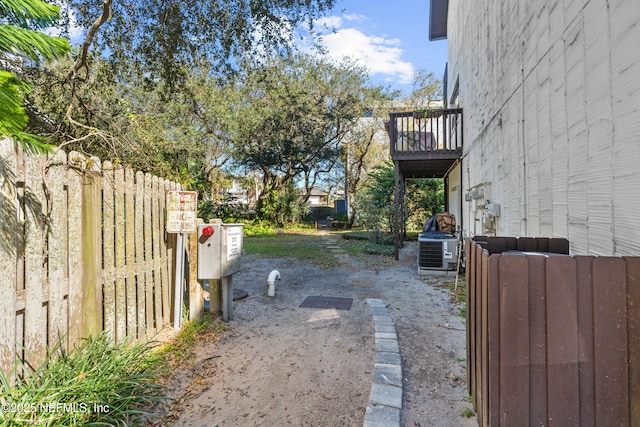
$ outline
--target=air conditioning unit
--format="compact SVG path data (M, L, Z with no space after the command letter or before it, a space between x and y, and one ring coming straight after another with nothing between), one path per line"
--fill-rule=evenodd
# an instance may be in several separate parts
M458 240L449 234L420 233L418 239L418 273L427 270L455 270L457 263Z

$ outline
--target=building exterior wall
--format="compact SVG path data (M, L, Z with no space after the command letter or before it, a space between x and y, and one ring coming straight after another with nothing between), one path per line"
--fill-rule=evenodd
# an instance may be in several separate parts
M637 0L508 0L503 2L450 0L448 20L449 60L447 76L451 100L455 98L464 111L463 192L484 187L485 198L501 206L500 217L478 228L476 220L486 213L481 199L464 201L466 232L473 234L560 237L569 238L573 254L608 255L637 255L640 251L640 4Z
M456 220L456 226L466 228L465 225L467 219L462 216L461 195L462 188L460 179L461 177L461 167L459 162L448 173L446 178L448 181L448 192L445 196L448 202L448 207L447 211L453 214Z

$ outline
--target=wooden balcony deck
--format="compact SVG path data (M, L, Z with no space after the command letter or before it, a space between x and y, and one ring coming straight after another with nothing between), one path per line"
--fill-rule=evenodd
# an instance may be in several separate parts
M437 177L442 178L450 168L462 155L463 146L462 109L441 109L411 112L398 112L390 113L390 121L387 126L390 138L390 152L393 162L399 166L400 172L405 178L418 178Z

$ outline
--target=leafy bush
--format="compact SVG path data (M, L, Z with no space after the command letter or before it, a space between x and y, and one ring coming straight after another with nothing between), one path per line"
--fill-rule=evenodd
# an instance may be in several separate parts
M352 232L347 232L342 234L342 238L346 240L358 240L365 241L370 239L371 237L371 232L363 231L350 231Z
M229 223L242 222L252 220L255 215L250 213L247 206L239 203L238 204L234 196L229 195L220 201L207 200L198 202L198 217L204 219L204 221L217 218Z
M379 255L394 256L395 248L391 246L384 244L368 243L363 250L364 253L369 254Z
M384 230L392 232L394 223L395 172L393 164L387 163L376 167L367 177L367 182L357 200L359 216L359 223L370 230ZM405 192L406 196L405 205L405 217L407 229L421 229L428 218L444 209L444 198L443 181L439 179L412 179L407 181Z
M256 220L254 221L245 223L243 228L244 236L248 237L259 236L268 236L276 234L276 228L270 223L266 221L260 221Z
M132 344L128 342L114 344L106 334L84 340L67 353L59 344L34 372L26 366L18 365L15 372L26 372L22 377L18 375L15 385L11 386L7 377L0 370L0 402L11 410L2 412L4 425L26 426L119 425L132 425L150 413L145 412L152 404L165 401L162 386L158 384L160 360L154 353L152 343Z
M301 201L297 190L291 184L281 189L270 191L259 210L259 215L260 219L268 221L281 227L295 223L301 220L304 216L308 209L307 205Z
M388 233L383 233L379 231L353 231L351 232L343 233L341 238L348 240L355 240L368 241L374 244L383 245L394 245L394 238L392 234Z

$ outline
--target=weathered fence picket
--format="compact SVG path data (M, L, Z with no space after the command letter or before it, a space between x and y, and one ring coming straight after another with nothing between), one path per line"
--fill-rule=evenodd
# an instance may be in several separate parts
M117 341L125 339L150 339L171 323L175 236L165 232L165 189L182 190L181 185L75 152L58 151L49 156L37 156L22 152L19 146L8 140L0 140L0 296L0 369L8 374L20 359L35 367L61 339L68 350L78 339L104 331Z
M17 165L17 157L13 154L14 150L10 144L0 143L0 215L2 219L0 223L0 278L16 278L16 280L0 280L0 318L4 320L3 325L0 329L0 343L6 343L0 346L0 367L5 368L14 365L16 351L15 343L17 296L18 288L16 283L18 276L16 255L19 249L17 207L15 203L17 199L17 187L15 186Z

